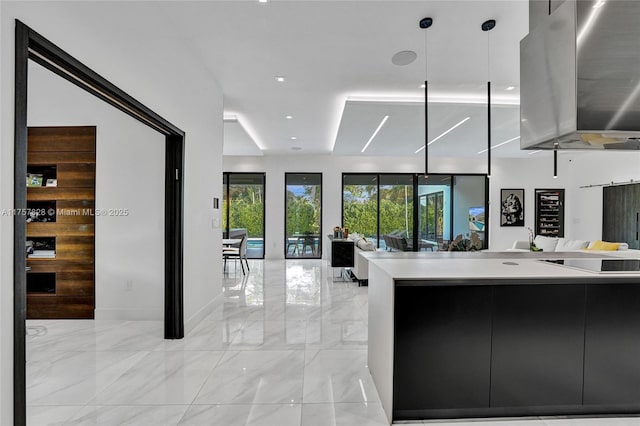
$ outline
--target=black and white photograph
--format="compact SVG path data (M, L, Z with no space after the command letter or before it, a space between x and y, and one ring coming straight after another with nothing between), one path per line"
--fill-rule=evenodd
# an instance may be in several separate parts
M501 189L501 217L500 226L509 226L520 227L524 226L524 189Z

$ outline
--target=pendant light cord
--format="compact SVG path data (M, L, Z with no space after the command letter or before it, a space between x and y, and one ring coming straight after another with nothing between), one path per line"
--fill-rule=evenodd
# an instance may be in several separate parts
M428 146L428 32L425 28L425 66L424 99L424 104L425 112L424 110L425 120L425 139L424 143L425 153L425 176L427 176L429 167Z

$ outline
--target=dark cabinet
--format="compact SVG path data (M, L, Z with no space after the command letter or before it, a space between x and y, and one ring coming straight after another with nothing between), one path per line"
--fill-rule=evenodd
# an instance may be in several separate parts
M608 284L589 286L586 313L585 351L584 366L584 405L640 405L640 370L637 365L640 357L640 285L618 285Z
M535 189L535 196L536 217L535 222L535 234L538 235L553 237L564 237L564 189Z
M394 405L394 420L404 420L428 417L427 412L434 410L448 410L489 407L491 353L492 289L487 286L447 286L419 287L409 286L396 286L395 301Z
M354 242L350 240L338 239L332 239L331 242L331 263L330 263L332 267L354 267Z
M640 184L612 186L603 188L603 230L602 239L606 241L615 242L625 242L633 249L640 249Z
M583 370L585 285L561 285L522 286L516 285L495 286L494 304L491 381L491 407L503 407L577 405L582 404L582 378Z

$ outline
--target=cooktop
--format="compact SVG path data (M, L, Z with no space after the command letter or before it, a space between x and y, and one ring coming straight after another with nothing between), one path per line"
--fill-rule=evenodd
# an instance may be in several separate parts
M560 260L543 260L544 262L551 263L586 271L602 273L640 273L640 259L564 259Z

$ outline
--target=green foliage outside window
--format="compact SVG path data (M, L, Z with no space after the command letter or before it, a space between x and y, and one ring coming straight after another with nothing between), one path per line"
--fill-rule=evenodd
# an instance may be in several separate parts
M292 190L287 190L286 197L287 197L286 204L286 231L287 235L302 234L318 234L320 222L320 186L310 185L303 188L304 194L296 195Z

